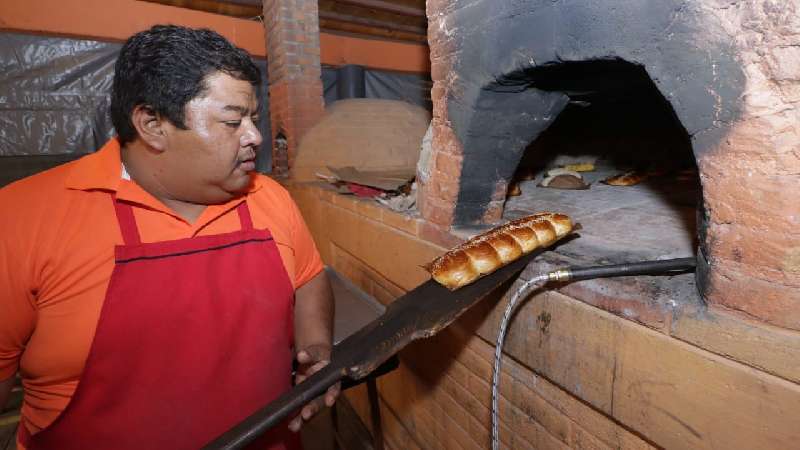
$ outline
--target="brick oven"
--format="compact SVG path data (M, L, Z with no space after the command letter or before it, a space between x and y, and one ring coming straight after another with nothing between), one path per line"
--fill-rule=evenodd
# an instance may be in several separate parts
M433 136L428 179L423 179L420 207L423 219L444 229L497 222L509 215L509 206L521 202L505 202L508 185L523 158L545 161L553 150L569 148L602 157L628 150L626 162L648 160L664 170L688 159L696 160L701 188L696 190L697 223L690 217L684 221L683 251L693 252L692 236L699 238L697 285L705 301L780 326L800 331L800 205L797 107L800 75L796 2L757 1L739 5L713 1L485 1L428 1L434 103ZM679 220L674 216L650 223L643 219L659 212L638 213L633 204L604 191L609 203L599 203L587 191L582 208L572 210L579 216L624 207L597 224L604 233L625 233L628 253L653 239L674 240L676 232L665 231L664 221ZM675 178L658 188L664 195L649 196L680 216L685 203L669 196L684 189ZM574 201L571 197L538 201L552 208ZM667 255L676 247L667 245L658 250Z
M425 138L417 173L418 211L400 213L363 199L340 195L322 183L289 183L328 265L384 305L430 278L421 267L451 246L491 225L537 210L565 211L584 226L579 236L536 258L520 278L554 265L591 264L696 256L699 272L668 277L627 277L571 283L535 294L520 306L508 330L499 404L502 449L792 448L800 438L796 418L800 412L800 204L800 108L800 5L799 1L633 0L568 1L564 0L427 0L433 110L429 140ZM388 449L489 448L491 365L500 317L518 281L495 292L435 337L413 344L400 353L400 368L378 379L382 426ZM588 157L597 162L590 189L566 191L538 187L542 174L559 159ZM606 186L598 180L631 167L660 174L632 188ZM367 390L356 387L344 395L370 427ZM518 183L523 195L508 197L509 186L530 170L535 179Z

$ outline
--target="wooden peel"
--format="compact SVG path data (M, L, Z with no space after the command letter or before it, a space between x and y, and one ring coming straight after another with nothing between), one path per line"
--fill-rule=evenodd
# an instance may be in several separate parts
M533 258L545 249L539 248L475 282L456 291L450 291L433 280L429 280L393 302L381 316L334 347L331 363L316 373L205 446L204 449L238 449L243 448L273 426L278 424L309 402L325 392L329 387L346 378L357 380L364 377L414 340L431 337L446 327L467 310L520 272Z

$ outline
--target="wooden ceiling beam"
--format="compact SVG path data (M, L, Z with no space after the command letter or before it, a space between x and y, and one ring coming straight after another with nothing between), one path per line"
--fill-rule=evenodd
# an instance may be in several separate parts
M392 31L399 31L426 36L428 31L423 27L396 23L375 19L339 13L338 12L319 10L319 18L331 21L343 22L377 28L381 28Z
M222 3L226 3L239 5L250 6L256 6L261 7L262 5L262 0L216 0L217 2Z
M426 13L424 8L415 7L383 0L335 0L335 3L346 4L359 7L372 9L380 11L392 13L405 16L418 17L426 17ZM252 6L261 6L261 0L217 0L217 2L241 5Z
M367 8L393 13L406 16L419 17L426 17L426 13L424 8L419 8L390 2L383 0L336 0L337 3L347 4Z
M427 36L408 32L392 30L384 28L367 26L353 23L336 21L320 17L319 22L321 30L328 33L344 33L363 38L389 39L403 42L423 44L427 42Z
M261 0L159 0L144 0L152 3L156 3L195 10L249 19L253 19L261 15ZM246 1L256 1L258 5L248 3Z
M420 19L420 13L424 18L424 9L399 3L395 4L382 0L320 0L319 16L321 29L327 31L341 32L372 37L419 43L427 42L426 19ZM151 2L250 19L255 19L262 14L262 0L144 0Z
M349 3L344 3L339 0L318 0L319 12L326 11L356 17L380 21L393 24L427 28L427 19L423 17L408 16L361 6L355 6ZM383 24L376 24L380 26Z

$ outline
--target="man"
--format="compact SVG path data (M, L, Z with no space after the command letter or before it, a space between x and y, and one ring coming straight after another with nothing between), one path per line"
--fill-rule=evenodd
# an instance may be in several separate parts
M0 189L0 405L4 404L16 373L21 376L25 393L18 439L20 449L194 449L202 446L290 388L293 356L299 364L298 381L322 367L330 358L333 308L329 284L310 235L290 195L274 181L253 172L255 155L262 138L256 126L258 70L246 53L212 31L158 25L127 40L115 66L111 113L118 136L96 153ZM285 424L267 433L253 448L293 448L297 441ZM305 407L288 427L295 431L320 408L319 401ZM335 400L339 388L330 389L323 400L329 407Z

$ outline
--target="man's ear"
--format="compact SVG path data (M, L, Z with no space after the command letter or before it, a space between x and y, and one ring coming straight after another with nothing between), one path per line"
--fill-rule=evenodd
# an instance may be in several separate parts
M166 151L166 131L164 127L166 119L162 117L152 110L149 106L143 105L138 105L132 110L131 118L133 125L137 132L139 137L151 148L159 152Z

